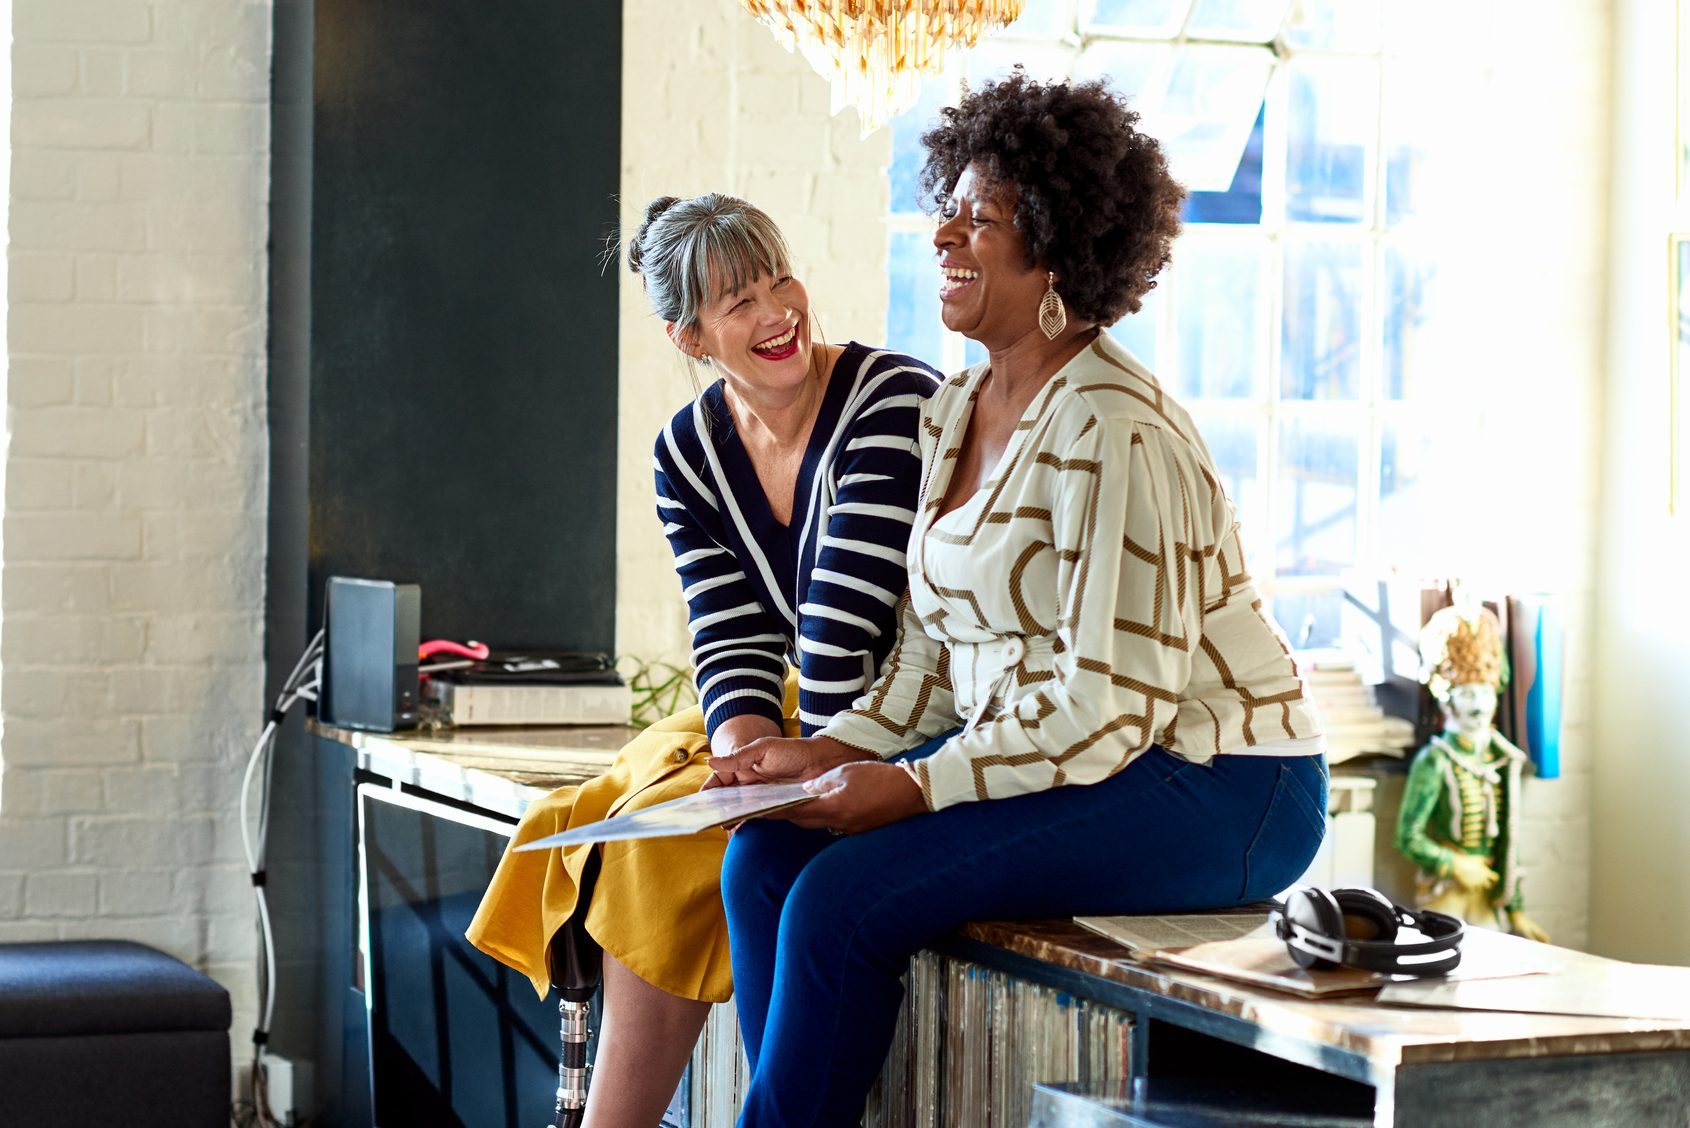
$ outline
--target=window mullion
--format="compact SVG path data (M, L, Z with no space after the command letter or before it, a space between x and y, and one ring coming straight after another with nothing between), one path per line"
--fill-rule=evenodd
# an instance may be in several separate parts
M1287 181L1287 133L1289 121L1289 78L1287 65L1283 61L1275 66L1267 87L1264 100L1264 116L1261 227L1270 232L1282 231L1285 221Z
M1261 236L1266 247L1262 259L1264 274L1260 291L1266 332L1263 347L1265 428L1259 454L1259 480L1263 483L1261 512L1256 516L1261 526L1245 533L1261 539L1258 552L1259 576L1271 586L1277 572L1277 524L1279 501L1279 431L1284 295L1284 233L1287 167L1288 75L1285 65L1277 66L1268 84L1264 108Z
M1371 158L1368 165L1374 186L1370 198L1368 259L1363 282L1362 391L1365 408L1363 434L1359 436L1356 563L1364 568L1376 565L1379 557L1379 528L1383 422L1380 408L1384 394L1385 279L1383 249L1388 187L1385 137L1386 101L1386 71L1382 47L1377 69L1377 99Z
M1383 388L1384 289L1381 241L1376 237L1371 240L1364 278L1362 356L1363 416L1362 433L1358 438L1358 480L1356 547L1356 564L1369 567L1376 559L1378 543L1377 515L1379 510L1380 458L1382 443L1381 403Z

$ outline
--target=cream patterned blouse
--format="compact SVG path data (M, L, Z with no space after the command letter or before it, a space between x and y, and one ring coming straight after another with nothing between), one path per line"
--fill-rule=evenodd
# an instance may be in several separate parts
M922 408L923 479L909 549L910 588L900 611L900 638L877 683L821 733L885 758L967 721L963 732L914 767L930 808L1106 779L1155 743L1195 763L1228 753L1306 754L1320 751L1319 727L1281 634L1269 623L1245 567L1235 515L1208 451L1189 418L1130 353L1104 333L1052 378L1027 409L991 477L963 506L938 517L987 365L980 364L950 379Z

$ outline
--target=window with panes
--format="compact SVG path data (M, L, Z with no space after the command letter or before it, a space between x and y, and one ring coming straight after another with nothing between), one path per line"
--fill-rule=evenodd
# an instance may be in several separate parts
M1440 303L1439 210L1460 207L1461 152L1479 133L1473 121L1486 77L1481 66L1446 51L1450 4L1342 0L1030 0L1021 20L977 48L953 74L927 84L922 103L893 123L888 343L951 372L984 358L979 346L945 330L940 322L932 220L918 196L919 135L963 89L1022 65L1035 79L1107 77L1143 115L1142 125L1168 148L1175 173L1191 190L1173 260L1139 312L1109 328L1195 417L1240 514L1257 584L1293 643L1314 648L1337 642L1343 586L1354 575L1418 562L1437 501L1417 490L1433 440L1433 388L1446 388L1454 317ZM1459 19L1470 27L1482 4L1462 5Z

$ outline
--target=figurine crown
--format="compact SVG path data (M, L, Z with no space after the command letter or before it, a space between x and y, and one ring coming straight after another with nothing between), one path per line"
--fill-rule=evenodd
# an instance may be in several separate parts
M1439 701L1447 700L1451 686L1467 684L1487 684L1500 690L1507 679L1500 622L1494 612L1481 606L1471 618L1453 606L1444 608L1433 614L1421 631L1419 646L1422 661L1421 680Z

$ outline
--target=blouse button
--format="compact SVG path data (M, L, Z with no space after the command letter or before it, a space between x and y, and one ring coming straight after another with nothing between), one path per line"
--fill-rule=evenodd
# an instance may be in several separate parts
M684 763L690 758L690 754L684 749L677 749L670 754L673 762L677 764Z
M1018 637L1011 637L1006 642L1003 649L1003 657L1006 665L1019 664L1026 652L1026 648L1022 639Z

